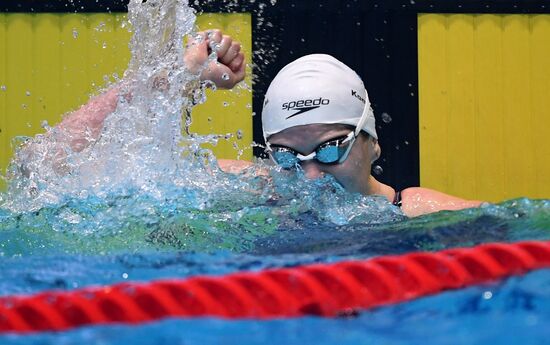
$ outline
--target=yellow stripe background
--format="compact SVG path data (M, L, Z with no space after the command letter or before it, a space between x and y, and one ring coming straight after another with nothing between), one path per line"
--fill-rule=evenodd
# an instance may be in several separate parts
M0 86L4 85L6 90L0 89L0 172L4 170L12 156L11 141L14 136L32 136L42 131L41 124L45 119L51 125L58 123L64 114L85 103L92 94L106 84L106 79L114 81L113 73L121 77L130 58L128 46L130 35L124 26L126 14L93 13L89 14L62 14L44 13L36 14L10 13L0 15ZM249 145L252 141L252 95L249 89L241 87L236 90L208 94L209 101L195 109L193 116L196 121L192 126L193 130L202 133L235 133L241 129L243 133L242 139L219 144L214 150L218 157L237 158L238 152L235 146L244 151L240 158L250 160L253 156ZM248 62L251 61L252 44L251 37L251 18L249 14L204 14L198 18L197 23L201 29L217 27L232 35L241 42ZM246 85L251 85L249 67ZM224 107L224 101L230 105Z
M535 198L550 198L550 146L547 142L550 134L550 15L461 15L423 14L418 17L419 94L420 177L422 186L436 189L467 198L497 201L524 196Z

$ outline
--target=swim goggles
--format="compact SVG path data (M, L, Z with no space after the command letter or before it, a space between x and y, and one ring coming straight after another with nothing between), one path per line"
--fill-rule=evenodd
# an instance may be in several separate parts
M340 164L346 160L350 152L357 137L361 131L368 117L368 111L371 107L367 101L361 117L355 129L348 134L347 136L330 140L320 145L309 155L303 155L290 148L283 146L273 146L266 142L266 149L273 161L284 169L290 169L302 162L310 160L315 160L324 164Z
M310 154L305 156L287 147L281 146L273 146L269 145L268 151L272 159L280 166L285 169L289 169L294 167L301 162L311 160L315 160L324 164L338 164L344 162L348 156L356 137L353 130L347 136L331 140L321 144Z

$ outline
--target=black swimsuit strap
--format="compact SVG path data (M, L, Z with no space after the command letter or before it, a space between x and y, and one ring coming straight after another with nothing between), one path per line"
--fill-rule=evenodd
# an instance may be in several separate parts
M394 205L398 207L401 207L402 205L401 191L396 191L395 194L394 199L392 203Z

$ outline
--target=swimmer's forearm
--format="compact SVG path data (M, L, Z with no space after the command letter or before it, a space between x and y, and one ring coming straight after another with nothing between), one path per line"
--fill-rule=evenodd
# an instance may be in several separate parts
M81 151L99 137L105 120L108 115L115 111L119 100L119 95L121 91L121 86L117 85L104 93L94 97L86 104L77 110L65 117L58 127L63 133L71 149L77 152Z
M103 93L90 99L90 101L77 110L65 117L58 126L65 141L73 151L79 152L88 146L99 137L103 128L104 122L108 115L115 111L121 97L130 102L132 96L131 91L126 90L123 83L115 86ZM152 88L153 90L164 91L168 90L170 86L166 76L161 72L154 78ZM187 84L182 93L182 97L193 97L192 92L200 86L200 82Z

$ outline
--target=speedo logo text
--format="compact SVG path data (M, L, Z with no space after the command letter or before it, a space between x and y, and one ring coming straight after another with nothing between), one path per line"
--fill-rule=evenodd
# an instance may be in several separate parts
M317 108L328 105L329 105L331 100L320 97L321 98L311 99L298 100L287 102L282 104L282 110L291 111L297 110L297 112L292 114L285 119L291 118L295 116Z

